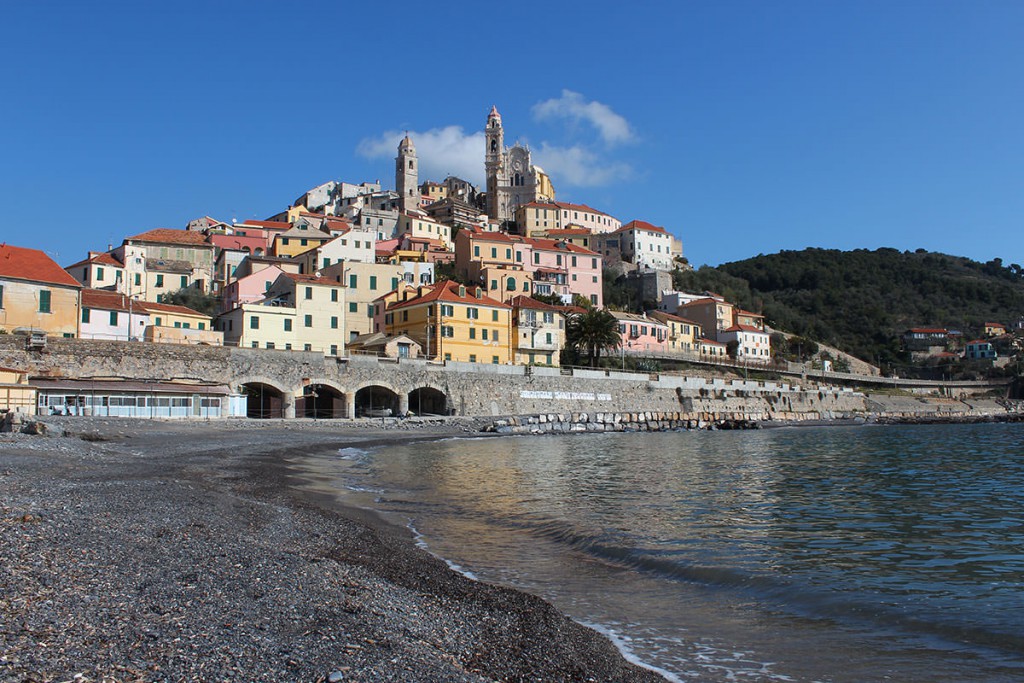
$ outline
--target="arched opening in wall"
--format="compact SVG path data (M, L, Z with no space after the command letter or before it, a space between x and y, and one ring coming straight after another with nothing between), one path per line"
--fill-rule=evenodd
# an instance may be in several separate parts
M399 408L399 397L391 390L381 386L374 385L363 388L356 392L355 401L356 417L383 417L396 416Z
M242 393L246 396L247 406L247 417L257 419L265 419L282 418L284 404L282 392L268 384L254 382L242 385Z
M420 387L415 389L408 394L408 400L409 410L416 415L450 415L451 411L446 394L434 388L428 387Z
M312 384L304 387L302 398L297 400L296 415L302 417L318 419L332 419L345 417L345 395L331 386L320 384Z

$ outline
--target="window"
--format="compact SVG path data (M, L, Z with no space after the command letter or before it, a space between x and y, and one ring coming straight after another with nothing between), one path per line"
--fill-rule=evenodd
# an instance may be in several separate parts
M482 339L486 341L487 339L488 341L489 333L488 329L484 328L482 331Z
M371 291L376 290L377 288L377 276L370 276L369 279L369 287Z
M491 251L491 258L497 258L497 248L492 246Z
M109 324L112 326L116 326L118 323L118 311L110 311L109 316Z
M313 297L313 291L312 287L305 287L305 299L310 301Z
M352 313L357 313L358 311L358 304L355 302L350 302L349 305L349 312Z
M492 279L491 281L491 285L490 289L493 290L497 290L498 288L497 280L496 279Z
M441 326L441 336L447 338L452 338L454 335L454 330L452 326Z
M515 278L511 276L507 278L506 289L511 292L514 292L516 288Z
M41 290L39 294L39 312L46 313L51 313L51 292L48 290Z
M507 248L505 258L507 259L511 259L511 249L509 248Z
M349 287L352 288L356 288L357 286L357 275L355 274L350 274L349 279Z
M473 249L474 255L474 257L479 257L480 255L480 249L479 245L475 245Z
M453 316L453 306L445 304L441 304L441 316Z
M492 364L499 364L499 357L495 355L496 356L492 356Z
M301 238L300 241L300 246L308 246L308 240L305 238Z
M495 343L499 341L499 330L493 330L492 333L492 339Z
M304 344L304 346L303 350L308 352L312 350L312 345L307 343L308 344Z
M446 361L450 361L451 359L451 354L449 353L445 353L444 356L444 360Z
M331 345L330 348L330 355L333 356L337 356L338 354L338 346L336 345Z
M550 333L546 333L546 343L551 345L552 341L552 334L549 332Z
M154 324L157 326L161 326L162 324L162 318L156 316Z
M82 308L82 323L90 323L90 308Z
M469 339L474 340L472 339L476 339L476 329L471 327L470 329L469 327Z
M469 358L469 362L472 363L476 363L477 361L476 355L474 354L470 354Z
M522 252L516 252L515 259L517 262L521 262L522 260Z
M402 322L407 322L408 320L408 310L403 310L402 313Z
M334 302L338 302L338 291L339 290L331 288L331 301Z
M571 263L572 267L576 267L577 265L577 258L574 254L571 258Z
M467 319L474 320L479 318L479 310L474 307L467 307Z
M256 341L252 341L251 344L252 348L258 348L258 342Z
M332 329L338 329L338 318L337 316L333 316L332 315L330 324Z
M292 320L289 318L285 318L283 321L283 328L285 332L292 332Z
M158 288L163 288L164 286L164 279L163 274L158 274L157 273L155 286Z
M275 342L268 341L267 343L266 341L266 348L269 349L275 349Z
M137 286L141 286L141 273L135 273L134 276L134 285Z
M203 330L205 329L205 323L203 322L199 322L198 325L198 329Z
M104 277L104 269L101 267L97 267L96 272L96 277L97 281L103 281Z
M250 316L250 329L259 329L259 316Z
M391 289L395 291L398 287L399 278L395 277L394 276L391 280Z
M184 275L183 274L180 278L180 288L184 288L188 287L188 276Z
M175 321L174 323L174 327L176 328L180 328L182 327L182 323L179 321Z
M305 327L310 328L313 326L313 322L312 315L308 314L304 316L304 323Z

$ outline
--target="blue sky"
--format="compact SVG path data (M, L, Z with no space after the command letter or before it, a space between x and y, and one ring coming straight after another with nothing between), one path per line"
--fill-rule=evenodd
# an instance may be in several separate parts
M284 208L308 188L327 180L379 180L393 188L396 136L410 130L419 151L422 179L454 174L482 177L481 131L492 103L503 115L507 143L525 141L553 180L560 200L590 204L625 221L637 218L661 225L680 237L693 264L713 264L802 247L924 249L1024 264L1024 2L675 2L499 3L61 2L0 0L5 39L0 46L0 202L6 209L0 241L44 249L65 266L126 236L157 227L182 228L191 217L264 218Z

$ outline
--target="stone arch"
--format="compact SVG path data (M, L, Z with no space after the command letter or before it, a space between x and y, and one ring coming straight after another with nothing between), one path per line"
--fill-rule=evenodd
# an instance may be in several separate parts
M354 393L355 417L385 417L398 415L401 409L402 398L404 394L385 382L377 382L370 381L359 384Z
M407 394L407 404L409 412L418 415L452 415L452 402L446 391L430 383L420 383Z
M254 376L237 379L234 383L238 388L239 392L246 396L247 406L246 415L251 418L262 419L281 418L285 416L292 403L287 391L279 385L278 381L262 376Z
M333 419L347 417L349 399L345 389L334 380L320 377L315 377L309 379L296 393L296 416L317 419Z

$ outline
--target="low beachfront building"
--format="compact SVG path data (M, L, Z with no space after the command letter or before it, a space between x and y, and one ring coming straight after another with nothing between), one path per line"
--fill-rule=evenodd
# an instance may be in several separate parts
M79 330L80 300L81 284L42 251L0 244L0 331L7 332L22 330L44 333L49 336L75 337Z
M648 311L649 317L665 324L668 328L668 335L666 349L670 352L698 354L702 336L702 330L697 322L662 311Z
M87 288L81 291L81 310L80 337L87 339L100 339L125 341L140 340L144 337L150 319L150 315L143 302L135 301L120 292Z
M159 343L194 344L217 346L224 345L224 334L214 329L212 317L201 312L183 306L153 302L144 302L144 306L149 314L149 320L144 336L145 341Z
M617 319L623 349L625 353L658 353L666 351L669 332L669 327L665 322L646 315L619 311L610 311L611 315Z
M537 365L560 366L560 352L565 344L565 314L563 309L536 300L528 296L518 295L509 301L513 310L514 341L513 343L514 363L524 365Z
M721 332L718 336L718 341L729 345L735 343L735 357L737 361L764 364L771 362L771 348L769 335L761 329L750 325L735 325Z

